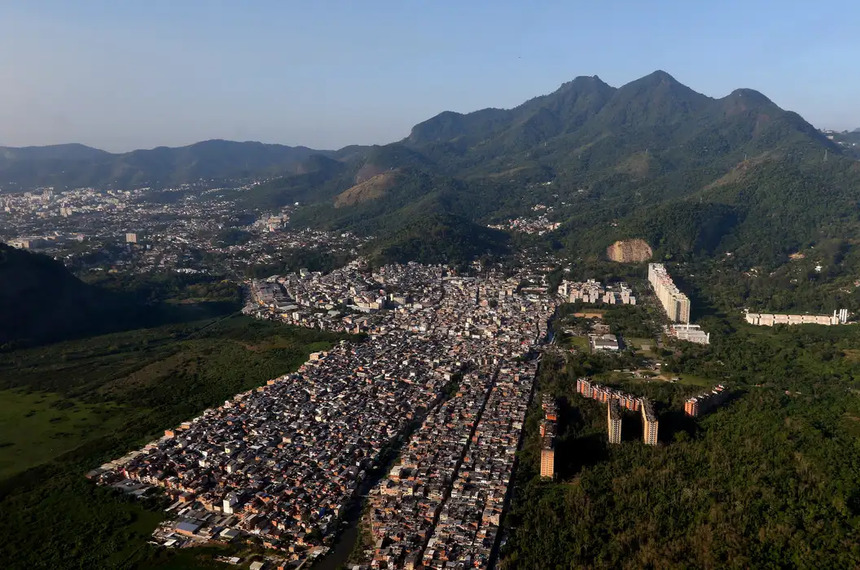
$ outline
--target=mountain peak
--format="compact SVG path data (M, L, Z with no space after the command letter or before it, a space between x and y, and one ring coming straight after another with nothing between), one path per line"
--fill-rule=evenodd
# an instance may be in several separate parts
M628 83L616 90L613 96L600 111L600 129L612 129L622 127L650 128L656 125L662 125L682 123L693 114L707 107L712 100L677 81L665 71L659 70Z
M639 79L638 81L659 82L665 82L677 84L681 84L674 77L667 72L663 70L655 70L655 71Z
M735 90L727 97L732 98L743 98L751 102L758 103L772 104L772 101L762 93L753 89L745 88L740 88Z
M633 81L619 88L619 93L631 95L642 96L647 92L652 93L658 93L671 94L674 96L680 96L686 99L695 99L706 100L711 98L697 92L676 80L673 76L662 70L658 70Z
M580 87L591 86L610 87L596 75L592 76L577 76L572 80L561 85L562 88L575 86Z

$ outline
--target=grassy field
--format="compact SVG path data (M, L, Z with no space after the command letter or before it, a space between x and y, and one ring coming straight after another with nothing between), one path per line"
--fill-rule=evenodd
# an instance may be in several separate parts
M709 388L714 386L717 382L696 375L684 373L667 373L662 376L667 381L674 378L679 378L678 383L693 386L700 386L704 388Z
M575 335L564 335L561 339L559 344L564 348L575 349L585 352L589 352L589 344L588 340L585 336Z
M221 567L205 554L157 550L145 542L164 514L154 500L138 501L95 485L83 478L85 472L152 439L167 427L173 426L234 395L298 367L311 352L327 348L341 336L236 316L120 333L0 354L0 525L5 530L0 552L5 568L170 568Z
M22 390L5 390L0 393L0 480L41 464L78 447L87 441L98 438L104 431L109 431L121 423L122 408L112 403L100 404L88 404L64 398L57 394L38 392L26 392Z
M624 340L628 345L645 356L650 358L654 358L657 356L655 351L656 347L656 342L653 338L633 337L625 337Z

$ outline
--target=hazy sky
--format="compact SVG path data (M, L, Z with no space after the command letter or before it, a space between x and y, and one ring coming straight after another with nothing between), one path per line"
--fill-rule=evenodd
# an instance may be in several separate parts
M607 1L397 0L250 0L246 1L188 0L8 0L0 4L0 145L35 145L78 142L114 151L182 144L213 138L299 144L320 148L391 142L407 135L412 125L445 110L466 112L485 107L512 107L580 75L597 75L615 87L662 68L697 91L719 98L739 87L757 88L781 106L798 112L818 127L844 129L860 128L860 1L726 1L714 2L654 0Z

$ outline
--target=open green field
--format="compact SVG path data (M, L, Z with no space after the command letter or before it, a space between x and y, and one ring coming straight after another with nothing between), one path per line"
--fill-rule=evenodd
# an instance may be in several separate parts
M686 373L675 373L670 376L679 378L679 383L682 384L694 386L700 386L704 388L709 388L714 386L717 382L708 379L697 375Z
M652 358L656 357L656 342L653 338L637 337L623 337L626 344L647 357Z
M579 335L569 335L565 334L560 338L559 345L564 348L575 349L588 352L589 348L589 343L587 337Z
M74 449L87 441L94 439L118 426L121 422L121 408L113 403L89 404L63 398L56 394L40 392L27 392L20 390L5 390L0 393L0 450L0 480L45 462Z
M3 568L184 568L224 566L210 561L205 553L172 552L153 548L145 542L164 515L153 498L141 502L85 480L84 473L151 440L163 431L236 394L297 368L311 352L327 349L343 336L236 316L118 333L0 354L0 526L5 530L0 552Z

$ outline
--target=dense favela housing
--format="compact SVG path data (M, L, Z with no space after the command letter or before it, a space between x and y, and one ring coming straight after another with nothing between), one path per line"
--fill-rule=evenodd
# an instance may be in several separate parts
M372 273L357 263L327 275L308 272L251 283L251 300L245 312L258 316L341 331L361 330L369 336L362 342L343 342L326 353L315 354L296 372L270 380L266 386L238 394L221 406L165 432L165 436L89 474L100 483L137 493L156 486L171 498L173 518L155 532L154 541L169 546L252 538L280 553L283 568L296 568L326 553L348 505L410 425L420 424L403 446L392 470L371 490L365 522L374 539L359 568L445 567L451 561L465 561L469 567L488 568L498 547L499 527L536 371L533 349L545 339L555 302L542 294L515 292L521 276L458 277L446 267L413 264L382 267Z

